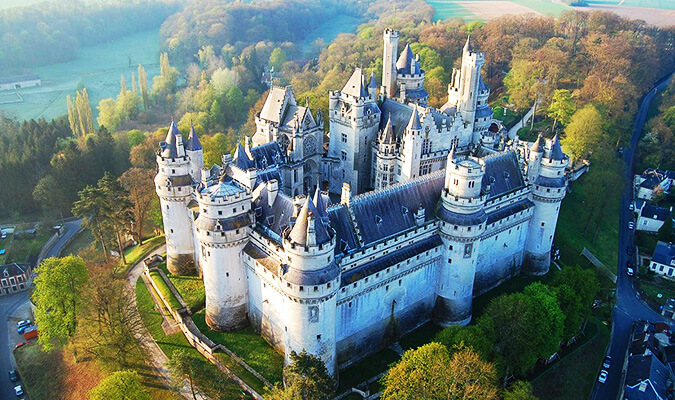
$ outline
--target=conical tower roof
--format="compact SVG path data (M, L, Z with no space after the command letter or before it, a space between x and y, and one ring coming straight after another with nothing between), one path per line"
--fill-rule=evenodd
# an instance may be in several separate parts
M293 243L304 246L310 244L319 245L330 241L330 236L326 227L319 216L319 213L313 202L307 197L294 225L289 234L288 239Z
M377 85L375 81L375 77L374 70L371 74L369 83L368 87L372 89L377 89Z
M564 160L565 156L562 150L558 135L556 134L552 140L551 148L550 152L549 159L554 160Z
M419 115L417 111L417 109L414 109L407 127L408 130L421 130L422 127L420 121Z
M536 140L532 145L530 148L530 151L538 153L543 153L544 151L544 141L541 134L539 134Z
M401 53L396 63L397 70L405 70L409 68L411 61L414 57L412 50L409 44L406 44L405 48Z
M326 208L321 192L319 182L317 182L317 186L315 192L313 200L313 203L317 211L317 213L318 217L323 218L327 217Z
M198 151L203 149L203 148L197 135L194 129L194 126L191 126L191 127L188 139L186 146L186 150L189 151Z
M391 122L391 116L388 117L387 123L384 129L380 135L380 143L385 144L394 144L396 141L395 135L393 129Z
M472 51L473 49L470 35L468 35L467 40L464 46L463 51L464 53Z
M242 144L239 143L235 152L233 163L239 168L245 171L252 168L255 168L255 163L248 156Z
M164 157L171 157L169 158L177 157L178 153L177 148L177 140L176 136L180 134L178 129L173 119L172 118L171 124L168 130L166 139L162 145L161 155Z

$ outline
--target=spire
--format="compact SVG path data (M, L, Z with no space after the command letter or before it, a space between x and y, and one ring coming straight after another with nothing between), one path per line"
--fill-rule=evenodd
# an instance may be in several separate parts
M402 70L402 72L408 71L410 67L411 63L414 59L413 53L411 49L409 44L406 44L406 46L400 55L396 63L396 70Z
M244 171L249 170L247 169L255 168L255 163L249 158L247 153L241 143L238 143L234 156L233 163L239 168Z
M188 151L198 151L203 149L203 148L197 135L194 129L194 126L191 126L191 127L186 147L187 152Z
M359 98L360 97L368 97L368 92L365 86L365 78L363 75L361 68L356 68L352 75L342 90L342 94L343 93Z
M564 160L565 156L562 150L558 135L556 134L552 140L551 148L549 158L551 160Z
M317 215L319 218L323 218L327 217L326 211L326 207L323 200L321 193L320 186L320 180L317 176L317 185L314 196L313 203L315 207L317 210Z
M164 157L169 157L173 158L178 156L177 145L177 140L176 136L179 135L179 131L172 117L171 125L168 130L166 139L162 144L161 155Z
M390 115L387 121L387 123L385 127L380 136L380 142L383 144L394 144L395 142L395 136L393 130L393 128L391 122L391 115Z
M544 142L541 134L539 134L536 140L530 148L530 152L543 153L544 151L544 147L543 142Z
M406 129L409 130L421 130L422 127L420 122L419 115L417 111L417 109L414 109L409 122Z
M466 53L472 51L472 47L470 33L467 38L467 40L463 49L463 53Z
M377 85L375 81L375 75L373 70L371 73L370 80L368 86L369 88L373 89L377 89Z
M454 160L455 156L456 147L456 143L453 142L452 146L451 147L450 151L448 155L448 159L451 161Z
M322 244L330 241L330 237L326 227L319 217L319 213L313 202L307 197L303 206L296 220L295 224L288 235L288 240L296 244L303 246L313 246Z

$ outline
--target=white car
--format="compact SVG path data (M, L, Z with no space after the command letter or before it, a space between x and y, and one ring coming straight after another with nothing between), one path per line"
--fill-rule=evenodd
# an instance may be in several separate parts
M18 327L16 328L21 328L21 327L30 325L31 324L31 320L20 320L22 321L18 321L16 325Z
M603 383L605 383L607 379L608 373L606 370L601 370L598 378L598 382Z
M634 269L630 267L628 267L626 271L627 275L629 276L633 276L634 274Z
M633 223L632 221L628 223L628 229L633 230L635 226L634 221Z
M15 394L18 398L18 396L22 396L24 393L24 391L21 385L19 385L14 387Z
M634 205L635 204L631 203L629 205L629 210L632 211L634 210Z

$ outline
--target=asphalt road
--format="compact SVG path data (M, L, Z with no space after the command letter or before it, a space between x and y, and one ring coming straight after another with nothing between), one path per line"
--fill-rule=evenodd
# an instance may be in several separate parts
M596 382L590 397L594 400L616 400L619 393L623 365L630 337L630 332L634 321L641 320L647 320L651 322L666 322L672 326L673 321L662 316L644 303L635 288L634 278L626 275L626 262L633 257L627 255L627 246L634 247L634 231L628 229L628 222L634 220L633 213L629 209L633 194L632 184L634 173L635 151L645 123L646 116L654 96L668 84L669 80L664 80L659 83L644 97L637 115L630 146L624 150L623 159L627 166L625 174L625 188L621 200L620 227L617 287L617 303L613 311L613 323L608 354L613 358L606 383L602 384Z
M7 400L16 399L13 388L16 384L11 382L7 372L15 367L12 351L15 343L10 341L10 334L7 323L9 318L15 311L29 300L28 292L24 291L10 295L0 296L0 400ZM82 220L77 220L64 223L64 232L58 240L46 254L46 257L53 257L57 256L60 250L78 231Z

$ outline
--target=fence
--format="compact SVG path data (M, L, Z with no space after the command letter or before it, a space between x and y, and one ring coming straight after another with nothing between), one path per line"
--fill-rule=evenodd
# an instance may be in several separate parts
M213 355L220 349L267 386L271 387L271 383L232 352L221 344L216 344L202 333L195 325L190 316L190 312L185 303L161 269L155 267L149 268L144 265L144 275L148 278L144 281L149 282L164 305L169 311L189 343L207 359L223 372L256 400L263 400L262 396L233 372L224 364ZM161 292L159 288L150 275L150 270L157 270L162 278L181 304L181 308L177 310L173 309L168 301Z

